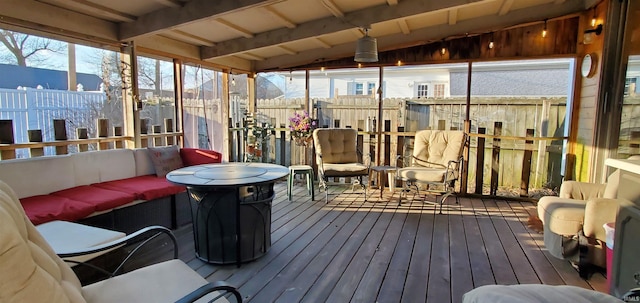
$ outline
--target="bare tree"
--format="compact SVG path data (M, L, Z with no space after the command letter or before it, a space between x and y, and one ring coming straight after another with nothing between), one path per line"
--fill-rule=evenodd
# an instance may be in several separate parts
M0 30L0 43L10 52L0 52L0 62L15 64L22 66L32 65L43 66L52 66L51 60L42 54L48 51L58 53L63 53L66 48L66 44L59 41L10 31L4 30Z

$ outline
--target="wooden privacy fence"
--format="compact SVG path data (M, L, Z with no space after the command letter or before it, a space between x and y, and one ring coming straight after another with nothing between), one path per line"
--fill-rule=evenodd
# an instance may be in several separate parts
M76 139L68 139L66 120L62 119L52 119L54 141L44 141L41 129L28 130L29 142L15 143L13 120L0 120L0 160L4 160L17 158L19 150L26 150L29 157L38 157L46 155L61 155L73 152L82 152L92 150L101 150L125 148L126 142L133 142L133 136L124 136L122 126L114 126L110 135L108 119L97 119L97 134L95 138L89 138L87 128L81 127L75 129ZM141 124L141 139L142 147L175 145L183 133L173 132L173 119L165 119L165 126L155 125L147 127L149 119L142 119ZM45 153L45 148L51 149Z
M495 122L493 126L493 134L487 134L487 129L480 127L476 133L469 133L469 154L467 174L462 177L470 193L499 196L499 187L507 188L524 197L528 196L529 188L558 187L562 180L563 147L568 137L534 137L535 130L529 129L521 136L502 136L502 122ZM404 165L396 162L396 155L405 155L411 151L415 132L405 132L404 127L398 127L395 131L391 131L391 121L384 120L382 137L378 139L376 133L363 131L362 127L358 127L358 148L366 154L369 154L373 165ZM315 166L313 147L306 148L295 145L290 138L290 130L282 126L273 129L265 148L262 161L286 165L306 163ZM248 134L248 128L234 128L229 130L232 141L230 161L245 161L245 147ZM445 129L445 121L440 120L438 129ZM376 144L381 144L380 155L376 155ZM349 125L342 126L338 123L332 127L342 127L353 128ZM365 121L358 121L359 126Z

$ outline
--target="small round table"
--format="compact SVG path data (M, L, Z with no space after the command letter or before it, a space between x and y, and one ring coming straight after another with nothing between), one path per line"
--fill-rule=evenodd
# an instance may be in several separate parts
M169 182L186 186L189 192L192 213L195 251L198 258L209 263L219 264L242 263L257 259L266 253L271 245L271 203L275 194L273 187L275 181L289 175L288 167L265 163L226 163L224 164L208 164L186 167L172 171L166 177Z

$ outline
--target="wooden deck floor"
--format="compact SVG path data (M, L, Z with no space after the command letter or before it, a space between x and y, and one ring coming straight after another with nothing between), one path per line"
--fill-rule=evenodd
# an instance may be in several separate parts
M444 214L438 215L432 202L416 201L399 206L378 199L378 192L370 192L369 201L365 203L361 192L352 193L348 186L332 187L333 195L329 196L330 202L325 205L323 192L317 196L316 201L311 201L303 186L295 187L293 203L287 200L285 183L278 183L272 209L272 247L266 255L239 268L234 265L209 265L196 258L193 251L193 236L190 224L176 231L181 247L180 258L209 281L224 280L238 287L247 302L461 302L464 293L478 286L489 284L514 284L537 283L556 285L569 284L589 289L604 290L606 279L600 274L596 274L588 281L582 280L569 263L552 257L544 248L542 235L528 229L526 223L530 212L535 212L533 203L482 199L460 198L458 206L452 197L445 206ZM388 200L392 194L386 194L383 199Z

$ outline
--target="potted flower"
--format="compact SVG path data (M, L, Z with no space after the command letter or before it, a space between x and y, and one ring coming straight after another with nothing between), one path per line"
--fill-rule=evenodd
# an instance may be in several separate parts
M289 118L289 128L291 132L291 135L296 145L303 146L307 146L312 140L312 133L314 128L315 130L316 122L309 115L309 114L306 110L301 114L296 112L293 116Z

